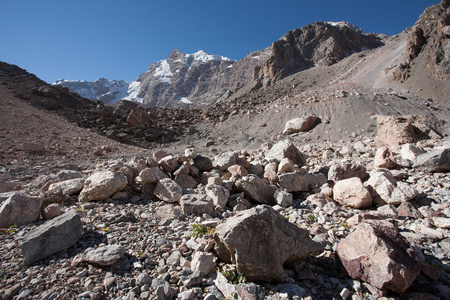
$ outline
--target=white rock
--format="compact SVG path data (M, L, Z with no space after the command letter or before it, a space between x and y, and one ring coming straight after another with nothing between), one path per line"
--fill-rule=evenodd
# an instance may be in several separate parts
M104 200L111 196L115 193L125 188L128 184L128 180L126 176L122 174L111 171L100 171L93 174L86 179L84 187L79 196L79 200L83 202L86 201Z
M210 273L212 269L216 266L216 258L212 253L200 252L195 252L192 259L191 264L191 269L195 271L195 270L199 271L202 276L205 276Z
M155 196L161 200L171 203L173 202L177 202L181 199L182 195L182 189L180 185L179 185L173 180L169 178L164 178L159 181L154 191Z
M354 208L361 208L370 207L372 204L372 198L369 191L363 186L361 179L357 177L341 180L336 183L333 189L334 200L340 204L344 206L348 206Z

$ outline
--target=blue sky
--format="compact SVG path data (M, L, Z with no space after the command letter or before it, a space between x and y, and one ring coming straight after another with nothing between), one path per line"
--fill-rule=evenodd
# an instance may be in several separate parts
M390 35L399 33L407 27L412 26L426 7L441 2L437 0L381 0L377 1L349 0L318 0L314 1L286 0L269 1L265 0L230 0L226 1L212 0L158 0L92 0L88 1L48 0L0 0L0 61L16 64L50 83L62 78L67 79L94 80L101 77L131 81L146 70L149 65L168 56L174 48L186 53L193 53L201 49L209 53L240 59L250 52L267 47L290 30L318 21L346 21L359 27L365 32L384 33Z

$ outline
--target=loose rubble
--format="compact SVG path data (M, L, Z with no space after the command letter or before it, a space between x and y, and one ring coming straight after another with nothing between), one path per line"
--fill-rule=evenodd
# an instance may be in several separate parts
M2 230L0 254L3 264L0 276L0 289L3 299L13 296L50 299L58 298L125 299L220 299L228 297L243 299L292 299L296 297L312 299L382 297L392 299L407 297L445 298L449 291L450 181L447 175L430 168L410 167L422 156L447 146L445 140L435 140L424 147L415 142L407 148L419 147L427 153L408 157L410 164L401 163L404 147L376 149L376 139L363 141L370 146L341 158L335 157L324 159L322 155L329 147L298 147L294 142L285 140L270 148L226 153L209 157L192 148L179 154L153 153L137 157L108 160L87 166L78 173L61 171L58 176L42 176L30 182L19 195L39 199L43 218L37 221L38 216L6 224ZM376 167L376 153L382 151L398 163L389 170ZM60 194L57 203L42 202L49 191ZM181 175L191 178L195 184L185 188L177 180ZM343 142L332 145L336 149L344 147ZM3 199L2 207L11 202ZM435 165L441 165L441 160L434 160Z

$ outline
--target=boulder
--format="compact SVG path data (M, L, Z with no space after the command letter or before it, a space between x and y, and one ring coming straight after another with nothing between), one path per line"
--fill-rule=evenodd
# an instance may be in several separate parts
M71 195L75 194L79 192L83 189L85 183L85 179L83 178L74 178L76 179L71 179L51 184L48 189L49 192L57 192L62 194L63 195Z
M64 210L58 204L54 203L52 204L51 204L42 209L42 216L47 220L53 219L54 218L64 213Z
M394 168L397 164L396 160L393 153L389 148L385 147L382 147L377 149L375 156L374 162L374 166L377 168L383 168L390 169Z
M254 202L261 204L269 204L273 205L275 203L274 198L274 193L277 188L269 184L263 179L255 175L251 174L240 179L235 183L236 189L244 193L247 198Z
M331 165L328 174L328 180L337 182L337 181L354 177L357 177L364 181L370 176L366 171L365 167L359 164L351 162L344 161L339 163Z
M133 107L127 117L127 124L132 127L136 127L138 128L145 129L150 126L154 124L149 115L144 109L134 108Z
M191 176L189 175L180 174L175 176L174 180L177 184L181 186L182 189L194 189L198 184L196 180Z
M313 128L317 120L317 116L311 115L306 117L296 118L290 120L285 124L285 128L283 132L283 134L287 135L300 132L304 132L308 131Z
M128 180L126 176L122 174L107 170L108 171L100 171L94 173L86 179L84 187L79 196L79 201L83 202L90 201L104 200L126 187L128 183Z
M6 200L1 203L0 210L0 228L5 228L9 227L13 225L25 225L35 221L39 218L42 199L38 197L32 197L21 192L13 192Z
M280 189L277 189L274 194L274 198L276 203L282 207L286 208L292 206L293 200L293 195L290 193Z
M356 230L350 234L338 244L336 251L338 261L352 279L365 281L379 289L388 289L400 293L405 292L412 284L420 272L420 267L415 255L414 250L404 237L401 236L393 225L387 221L371 220L367 220L357 226Z
M104 246L87 252L85 256L85 260L90 263L96 264L102 266L109 266L113 264L123 257L125 253L125 249L120 245L107 245L109 246Z
M398 205L402 203L410 200L417 196L418 191L405 182L397 181L388 170L384 170L380 169L371 173L368 181L367 182L367 186L370 192L374 203L380 206L385 204Z
M164 157L159 160L159 164L163 170L167 172L169 174L173 173L178 167L179 169L179 165L177 157L170 155Z
M416 160L414 166L415 168L427 171L432 173L443 172L450 172L450 148L444 148L440 149L437 149L424 154L419 155Z
M218 206L223 208L227 205L228 199L230 195L230 191L224 187L218 185L212 184L206 186L206 195L212 199L215 206Z
M155 167L153 168L147 168L143 169L135 179L136 183L143 185L150 183L156 183L160 180L165 178L169 178L169 176L164 172L160 169Z
M280 187L288 192L309 192L316 188L320 187L328 181L324 174L320 173L301 174L297 173L285 173L277 176L279 183Z
M287 139L277 143L266 153L265 157L267 161L276 160L280 160L284 158L288 158L290 160L299 167L305 166L307 164L306 159L297 147L290 141Z
M436 138L440 138L440 135L427 124L431 122L424 116L418 115L411 115L407 116L378 116L377 121L377 133L378 147L398 147L408 143L414 143L423 139Z
M202 276L205 276L211 272L216 265L216 257L211 253L202 252L198 251L193 254L191 262L191 269L194 271L199 271Z
M209 171L213 169L213 163L210 158L201 155L197 155L195 159L194 160L194 167L198 168L200 172L201 171Z
M360 178L356 177L351 178L338 181L333 188L334 200L340 204L346 206L359 209L369 207L372 205L372 198L370 193L364 186Z
M179 201L182 195L182 187L173 180L169 178L164 178L159 181L153 192L155 196L159 199L170 203Z
M419 219L423 218L423 216L420 211L415 208L411 203L407 202L403 202L397 209L398 218L399 217L407 217L415 219Z
M277 173L279 174L284 173L295 172L295 167L293 163L289 159L285 158L283 158L282 160L281 158L279 165L278 164L278 169Z
M22 247L22 251L24 258L24 263L28 265L75 245L76 243L81 237L83 233L82 224L80 218L75 209L72 209L57 217L41 225L24 236Z
M231 174L233 176L237 178L241 178L248 175L248 171L242 166L240 165L233 165L229 167L228 170Z
M289 222L280 214L267 205L259 205L253 208L239 212L234 216L227 219L216 227L214 236L216 253L222 262L236 264L237 272L244 275L248 281L282 281L284 277L284 267L288 267L296 262L300 261L312 253L319 252L325 249L323 245L310 239L308 231Z
M180 202L181 208L184 214L189 215L198 215L207 214L212 215L214 212L214 205L213 200L206 195L200 194L186 194L181 197Z
M215 158L215 166L221 170L222 171L227 171L229 167L230 167L237 164L237 161L236 161L238 157L237 153L230 151L228 152L226 152Z
M408 143L406 144L404 144L401 149L401 155L402 159L413 161L415 161L418 156L427 152L414 144Z

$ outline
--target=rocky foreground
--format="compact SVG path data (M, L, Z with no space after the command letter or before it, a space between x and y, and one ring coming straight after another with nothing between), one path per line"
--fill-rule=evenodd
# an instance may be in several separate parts
M1 168L0 195L0 262L0 299L363 299L448 299L450 294L450 177L450 140L425 125L419 117L378 117L377 139L356 137L350 140L299 145L289 141L289 135L306 129L313 120L292 120L285 129L286 139L262 145L260 149L220 153L213 157L187 146L182 156L159 151L132 157L78 161L60 161L44 160L39 151L29 154L29 167L10 166Z

